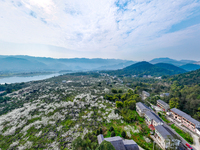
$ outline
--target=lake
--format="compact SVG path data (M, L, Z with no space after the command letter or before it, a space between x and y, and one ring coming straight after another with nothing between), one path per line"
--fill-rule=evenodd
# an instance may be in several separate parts
M2 84L9 83L7 84L14 83L26 82L33 81L42 80L50 78L56 76L63 75L59 73L52 73L54 74L40 75L34 76L20 77L16 76L3 78L0 78L0 84Z

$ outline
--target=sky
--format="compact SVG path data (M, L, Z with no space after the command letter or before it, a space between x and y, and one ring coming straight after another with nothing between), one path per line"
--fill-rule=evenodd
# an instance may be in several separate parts
M0 55L27 55L44 57L63 58L80 58L84 57L89 58L108 58L125 59L138 61L143 60L149 60L160 57L168 57L179 60L183 59L200 60L200 7L200 1L198 0L111 0L0 0Z

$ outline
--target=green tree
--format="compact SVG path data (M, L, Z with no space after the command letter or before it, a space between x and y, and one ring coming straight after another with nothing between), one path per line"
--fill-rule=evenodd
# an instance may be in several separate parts
M134 100L132 100L128 102L128 105L131 110L135 110L136 106L136 101Z
M179 100L180 102L179 98L171 98L169 102L170 109L173 108L179 108Z
M116 93L113 97L113 100L116 100L114 101L119 100L119 98L117 94Z
M97 137L100 133L99 130L97 130L96 133Z
M129 102L130 101L126 100L124 102L124 107L128 107L129 106Z
M103 131L101 127L99 130L100 135L101 134L103 134Z
M119 101L116 101L116 107L119 108L123 108L123 102Z
M114 128L111 126L109 130L110 131L114 131Z
M117 93L117 90L113 88L111 90L112 93Z
M114 137L115 135L115 131L112 131L111 133L111 137Z
M129 95L133 95L134 94L133 90L129 89L128 92Z
M126 136L126 132L124 131L122 131L121 135L124 139Z
M122 90L120 89L119 88L118 93L122 93Z

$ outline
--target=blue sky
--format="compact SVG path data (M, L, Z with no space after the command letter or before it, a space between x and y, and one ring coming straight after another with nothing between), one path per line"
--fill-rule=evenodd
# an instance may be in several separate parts
M88 0L29 0L0 0L0 55L24 55L41 56L59 58L85 57L90 58L116 58L134 60L148 60L159 57L168 57L176 59L188 59L199 60L200 52L200 0L169 0L165 1L157 0Z

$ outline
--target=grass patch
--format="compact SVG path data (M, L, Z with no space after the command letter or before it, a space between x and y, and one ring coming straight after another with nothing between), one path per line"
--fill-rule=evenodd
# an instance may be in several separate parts
M172 123L171 128L172 128L182 137L188 142L191 144L193 144L193 140L192 136L188 133L183 131L173 124Z
M169 123L170 123L170 121L166 119L165 115L163 115L160 113L158 113L159 116L164 122Z

